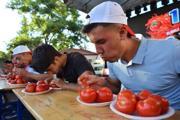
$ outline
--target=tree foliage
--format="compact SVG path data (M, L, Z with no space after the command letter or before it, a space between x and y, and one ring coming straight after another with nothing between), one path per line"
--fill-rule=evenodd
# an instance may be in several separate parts
M1 65L2 61L10 59L10 56L4 52L2 51L0 51L0 63Z
M66 48L70 48L74 46L81 46L81 45L85 40L86 42L85 36L81 35L81 30L83 22L82 21L78 19L79 15L78 11L74 9L68 7L60 0L10 0L8 7L12 9L17 10L23 16L21 28L16 38L13 39L8 45L8 49L10 50L16 46L20 44L24 44L30 46L28 47L33 48L42 42L46 43L51 44L57 48L59 50Z

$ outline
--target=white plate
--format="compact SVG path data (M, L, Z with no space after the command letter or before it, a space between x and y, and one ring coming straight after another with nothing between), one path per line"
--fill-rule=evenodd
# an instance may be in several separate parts
M1 74L0 77L2 78L6 78L8 76L4 74Z
M12 87L25 87L27 83L25 84L12 84L7 81L8 85L10 85Z
M0 80L6 80L7 79L7 75L0 75Z
M95 106L99 107L106 106L110 105L111 102L116 100L117 96L115 95L113 95L113 100L109 102L97 103L87 103L80 100L80 96L77 96L76 99L78 102L84 105L91 106Z
M171 107L169 107L169 109L167 113L159 116L153 117L143 117L135 115L129 115L118 111L115 107L115 102L117 101L113 101L112 103L111 101L110 108L114 113L115 113L121 116L125 117L129 119L138 120L160 120L168 118L174 114L175 112L175 110Z
M48 93L50 90L51 92L51 89L45 90L47 91L37 92L26 92L25 89L22 89L22 91L20 91L28 95L38 95Z
M8 79L4 77L0 77L0 80L6 80Z

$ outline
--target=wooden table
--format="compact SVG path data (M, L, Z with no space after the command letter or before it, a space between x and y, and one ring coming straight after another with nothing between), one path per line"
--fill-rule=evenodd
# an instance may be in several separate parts
M106 107L93 107L85 106L81 104L76 101L76 97L78 94L78 93L70 91L52 91L49 93L40 95L32 96L26 95L20 91L23 89L14 89L13 91L22 102L25 106L32 114L37 120L112 120L127 120L127 119L112 112L108 106ZM180 118L180 111L178 112L176 112L176 114L167 120L179 120Z

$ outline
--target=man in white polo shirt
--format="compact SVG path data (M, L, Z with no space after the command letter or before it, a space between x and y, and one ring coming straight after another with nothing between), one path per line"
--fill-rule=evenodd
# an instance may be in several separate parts
M157 41L144 38L140 40L134 36L134 34L130 28L127 23L127 18L123 10L119 4L115 2L110 1L106 1L98 5L90 11L88 15L89 19L89 24L84 27L83 31L90 39L95 45L98 54L100 54L103 59L109 62L108 66L111 79L104 79L86 75L84 76L87 80L89 84L95 83L99 85L111 87L110 88L115 90L117 83L118 85L120 80L124 87L133 91L134 92L139 92L144 89L148 89L154 93L166 97L169 101L171 106L177 110L180 110L180 47L180 41L175 39L171 38L161 41ZM81 80L83 79L82 75L79 79L79 84L82 84Z

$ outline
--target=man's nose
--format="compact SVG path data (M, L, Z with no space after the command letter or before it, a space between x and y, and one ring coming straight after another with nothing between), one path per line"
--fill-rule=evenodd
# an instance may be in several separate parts
M96 50L97 54L102 54L103 53L103 49L99 46L96 45L95 48L96 46Z

